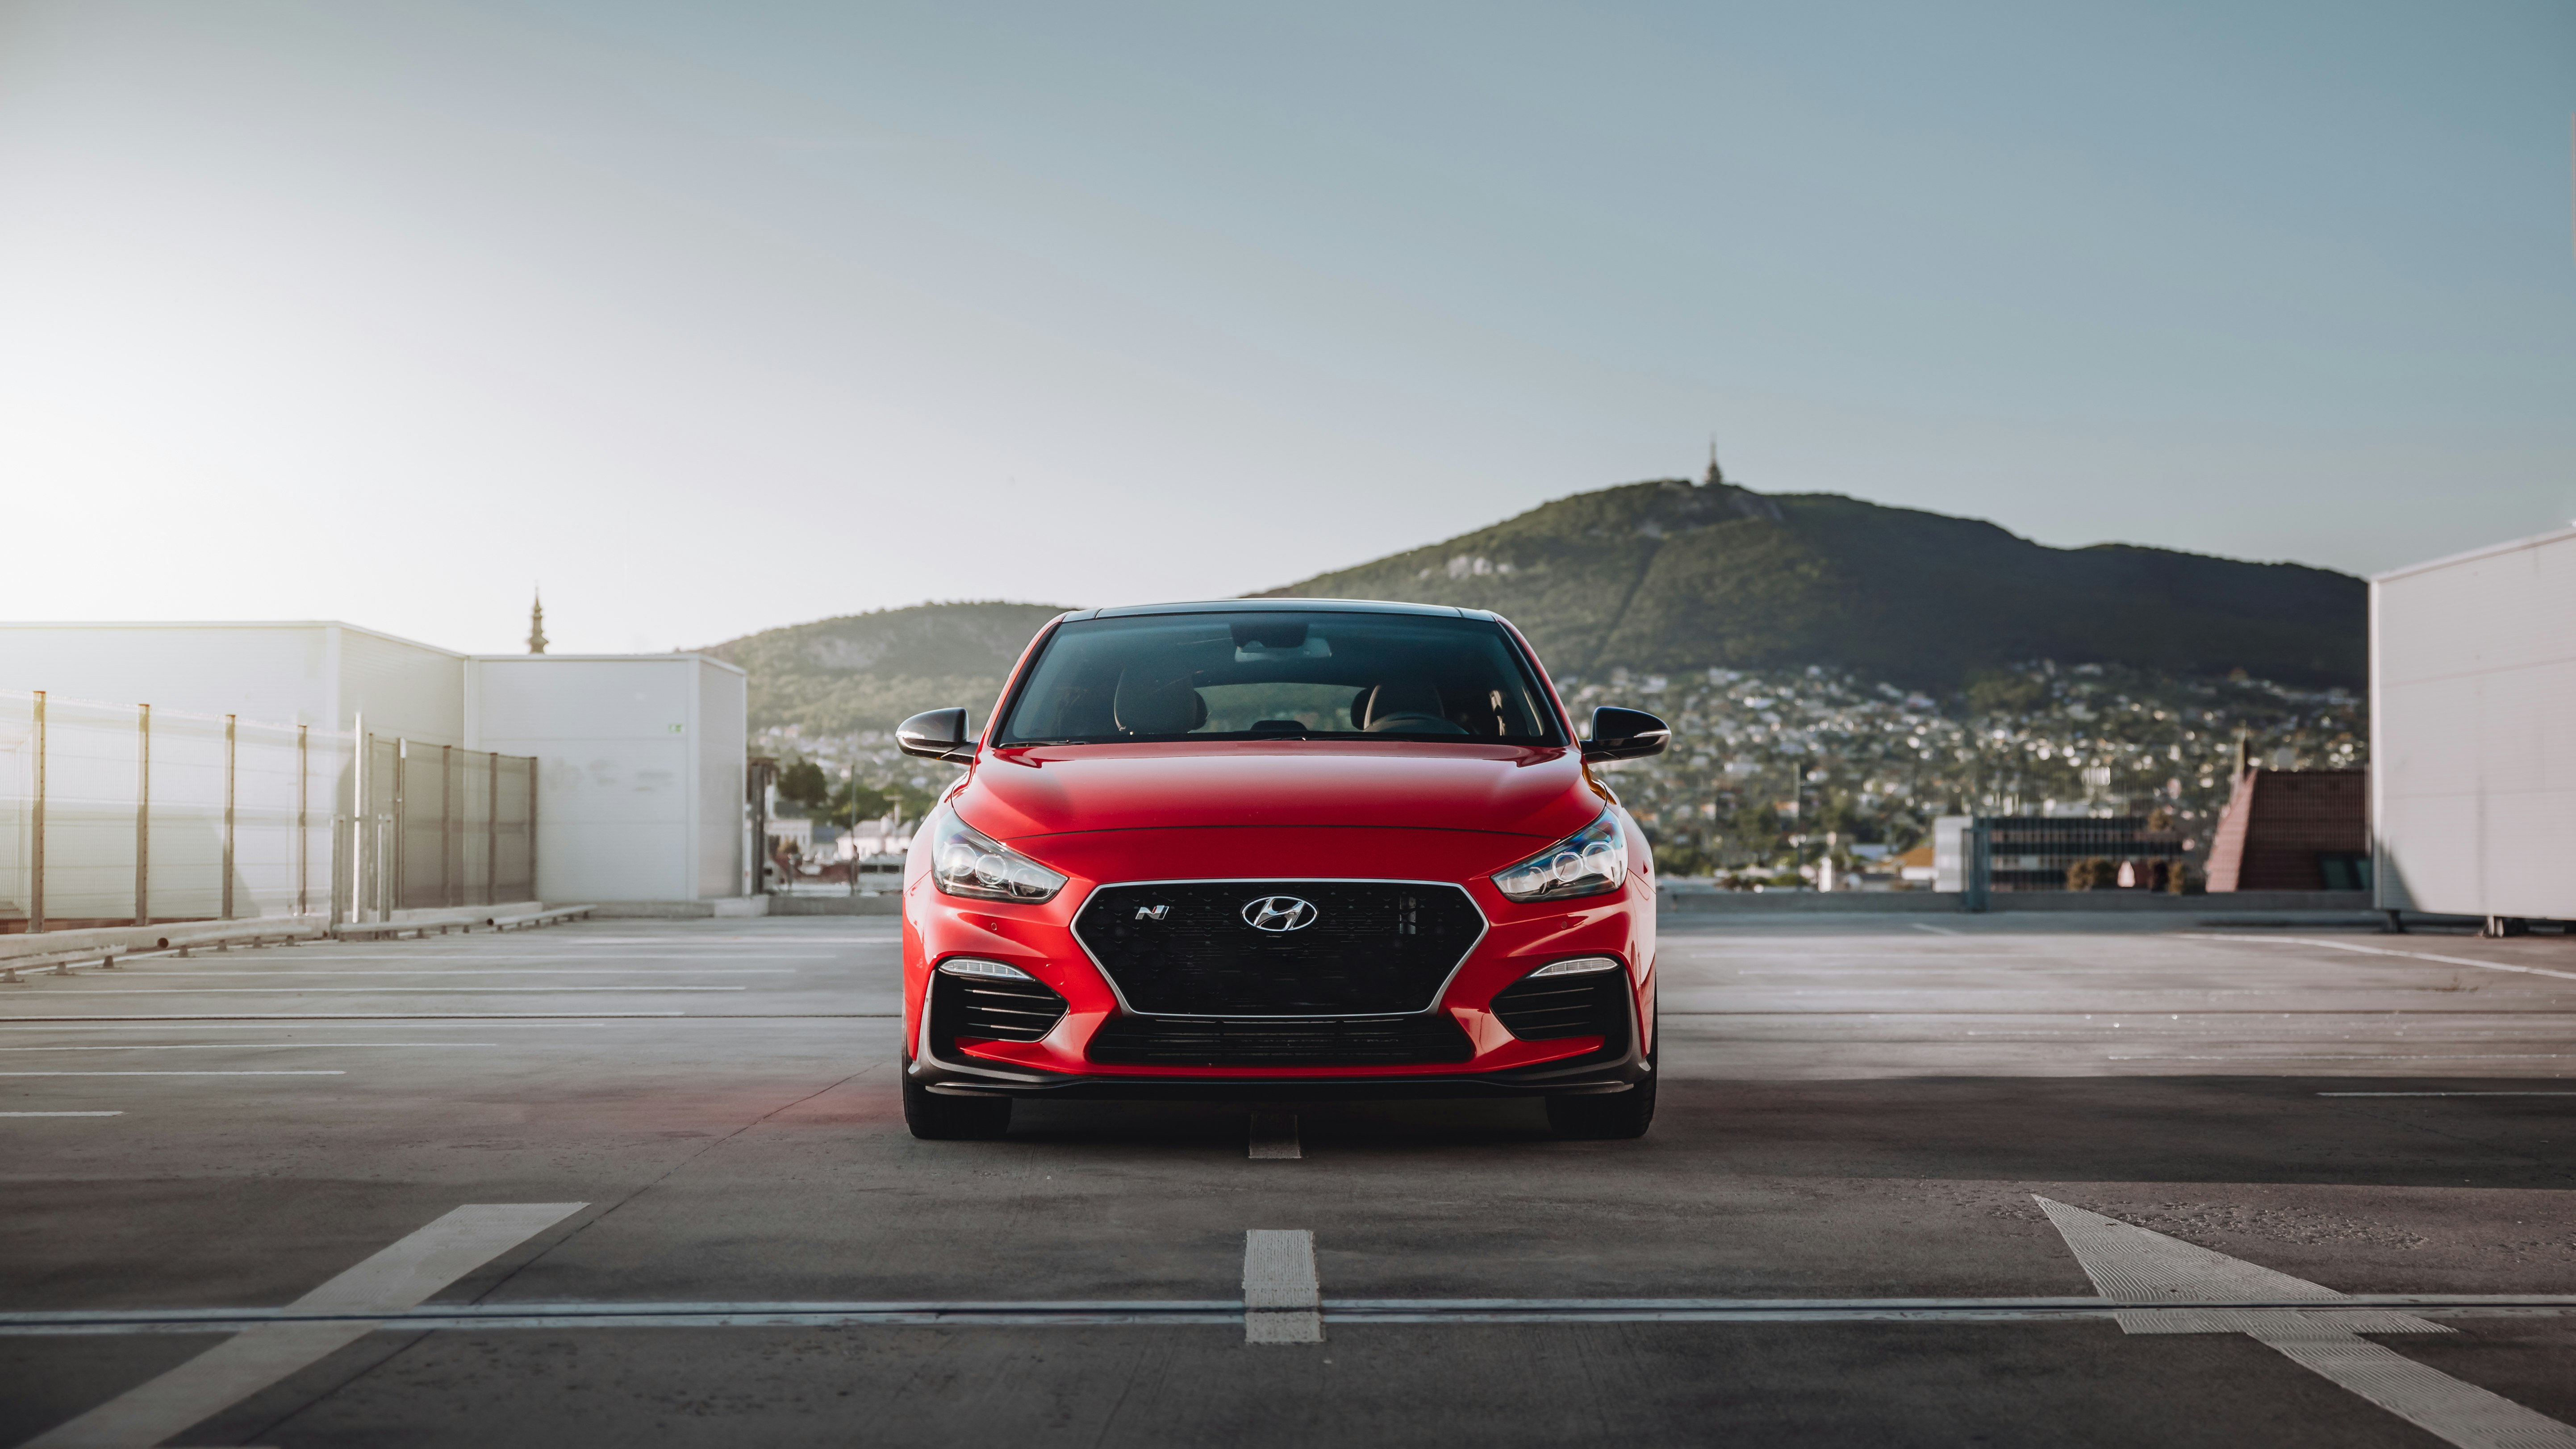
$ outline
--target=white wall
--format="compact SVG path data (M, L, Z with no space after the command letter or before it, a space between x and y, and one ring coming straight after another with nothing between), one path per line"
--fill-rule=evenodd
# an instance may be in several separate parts
M362 714L369 733L433 745L467 746L464 700L465 656L362 629L338 624L341 728Z
M2386 574L2372 581L2372 772L2376 894L2382 908L2461 914L2576 919L2576 871L2569 870L2568 825L2576 816L2576 529Z
M747 674L738 668L694 655L698 665L698 713L691 735L695 742L697 810L695 895L701 899L738 896L744 892L747 862Z
M700 655L643 656L480 656L471 661L477 748L538 758L539 896L550 901L688 901L740 894L738 844L745 730L743 672Z
M433 744L462 745L464 655L346 624L330 622L244 623L0 623L0 687L120 705L149 703L159 708L345 731L362 711L370 732Z
M371 735L538 757L539 894L555 901L688 901L739 896L748 880L743 810L747 680L741 669L701 656L468 656L345 624L301 622L205 624L0 624L0 690L44 690L57 699L58 742L68 748L78 699L159 709L345 732L361 714ZM174 722L155 776L187 767L191 747ZM342 779L314 803L325 819L348 806ZM47 835L71 828L60 801ZM175 839L157 854L193 848ZM13 857L0 850L0 875Z
M1959 892L1964 889L1968 870L1966 833L1973 824L1972 817L1939 817L1934 823L1934 861L1933 890Z

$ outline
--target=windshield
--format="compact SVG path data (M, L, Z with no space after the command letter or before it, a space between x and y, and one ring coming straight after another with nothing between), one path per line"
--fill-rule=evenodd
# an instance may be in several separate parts
M1111 617L1069 622L1053 633L1012 702L996 742L1001 745L1191 739L1367 737L1553 745L1565 742L1535 680L1501 627L1487 620L1394 614L1260 612Z

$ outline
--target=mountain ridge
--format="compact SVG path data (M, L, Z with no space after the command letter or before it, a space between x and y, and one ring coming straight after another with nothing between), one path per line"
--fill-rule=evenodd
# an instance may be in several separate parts
M1360 597L1491 609L1514 620L1562 682L1614 670L1766 669L1817 664L1941 694L2030 660L2114 664L2187 678L2243 674L2299 685L2352 686L2366 681L2366 583L2335 571L2115 543L2054 549L1990 522L1823 493L1760 493L1712 474L1707 480L1655 479L1570 494L1478 529L1244 597ZM753 726L821 737L884 730L916 710L963 703L982 715L1030 637L1060 606L990 600L914 605L764 630L704 650L750 671Z
M1826 663L1917 687L1958 688L1971 675L2029 659L2117 663L2181 675L2246 673L2298 683L2353 684L2366 677L2366 585L2358 578L2300 564L2256 563L2121 543L2062 550L2025 539L1991 522L1868 502L1838 494L1763 494L1718 480L1656 479L1571 495L1462 535L1262 592L1261 597L1372 597L1493 609L1518 623L1555 670L1587 676L1608 668L1772 667Z

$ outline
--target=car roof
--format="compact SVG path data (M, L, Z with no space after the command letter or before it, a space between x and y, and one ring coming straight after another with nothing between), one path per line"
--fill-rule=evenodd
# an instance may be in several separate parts
M1063 616L1066 621L1146 615L1227 612L1334 612L1400 614L1485 619L1496 617L1488 611L1404 602L1338 599L1265 597L1118 606L1073 611Z

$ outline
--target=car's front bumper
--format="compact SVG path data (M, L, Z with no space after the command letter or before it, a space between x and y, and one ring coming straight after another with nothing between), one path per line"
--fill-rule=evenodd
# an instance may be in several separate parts
M1268 1074L1246 1069L1166 1069L1151 1075L1128 1074L1109 1067L1081 1073L1031 1071L972 1060L960 1062L943 1059L934 1048L917 1051L906 1064L907 1073L937 1094L1086 1100L1209 1100L1246 1101L1534 1097L1620 1093L1642 1084L1651 1074L1651 981L1641 1023L1636 993L1627 993L1631 1016L1624 1042L1539 1066L1476 1071L1469 1062L1453 1069L1302 1069L1299 1075Z
M1653 1030L1654 899L1650 880L1635 876L1619 891L1543 905L1516 904L1501 897L1484 875L1525 851L1525 842L1460 832L1376 830L1280 832L1122 831L1120 860L1094 860L1095 851L1051 850L1046 863L1073 876L1059 898L1045 903L983 902L946 895L917 871L905 891L905 1057L908 1074L942 1093L1078 1098L1494 1097L1624 1092L1649 1076ZM1319 858L1336 860L1353 877L1450 879L1466 888L1487 926L1423 1018L1453 1022L1466 1041L1460 1058L1340 1066L1132 1065L1092 1059L1093 1040L1112 1022L1136 1022L1071 927L1095 883L1152 876L1154 864L1183 859L1208 868L1207 877L1296 880ZM928 1009L933 969L959 955L1008 964L1065 999L1066 1015L1042 1040L961 1044ZM1542 965L1581 954L1619 959L1623 1025L1594 1037L1522 1040L1511 1033L1495 1009L1495 998Z

